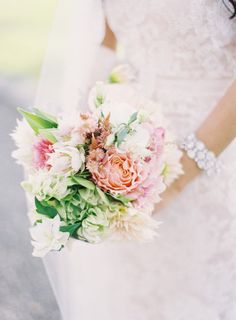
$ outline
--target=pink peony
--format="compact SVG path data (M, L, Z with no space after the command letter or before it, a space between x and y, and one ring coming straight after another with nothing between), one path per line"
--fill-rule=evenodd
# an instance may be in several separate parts
M40 139L38 142L33 145L33 163L35 168L37 169L41 169L47 167L49 168L51 166L47 165L47 161L49 158L49 154L55 151L53 149L53 144L49 141L45 139Z
M116 150L108 150L103 160L100 162L98 166L93 166L90 170L92 174L93 179L102 190L112 192L110 193L126 195L130 192L136 189L138 185L142 184L142 168L137 162L133 160L129 154L121 154L116 152Z

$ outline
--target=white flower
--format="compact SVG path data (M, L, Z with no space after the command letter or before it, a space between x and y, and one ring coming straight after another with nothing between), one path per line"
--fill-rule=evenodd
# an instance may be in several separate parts
M102 82L97 82L93 88L90 91L88 100L88 104L91 111L99 116L100 116L100 111L98 111L99 107L103 104L105 103L106 99L107 86Z
M30 233L32 238L32 244L34 248L33 252L33 256L39 257L43 257L49 252L53 250L60 250L66 243L68 239L70 234L67 232L61 232L60 229L61 223L59 215L57 215L52 219L42 217L42 223L38 223L30 229Z
M36 140L36 137L33 131L29 125L24 121L17 120L17 126L13 133L11 135L18 149L12 152L12 157L16 159L18 164L22 165L26 168L24 169L30 170L32 169L33 159L33 152L32 147Z
M142 109L138 111L137 117L137 121L140 123L146 122L150 117L150 113L146 110Z
M78 172L79 170L84 168L85 158L85 153L83 148L78 148L80 149L70 146L69 146L64 143L55 143L53 146L54 152L49 155L49 158L47 162L51 167L50 171L53 173L62 174L69 174Z
M81 111L75 110L69 112L63 113L58 117L58 127L52 131L53 133L57 140L57 141L62 142L70 146L76 146L84 144L86 139L84 133L88 132L93 131L97 124L95 118L90 114L85 113L81 114Z
M134 80L135 80L134 70L132 68L129 64L122 64L120 65L119 65L112 70L110 75L109 77L109 81L112 83L128 83Z
M136 128L132 133L128 135L119 147L119 149L126 152L130 152L136 157L142 156L143 157L149 156L151 155L151 151L147 149L150 143L150 135L149 131L140 125L136 127Z
M124 102L119 102L113 101L115 102L107 102L102 105L101 110L105 117L109 114L110 114L110 121L112 125L116 127L124 123L128 123L129 120L132 114L136 112L136 109L132 107L133 106Z
M140 212L136 209L132 207L123 209L111 216L111 238L115 240L123 240L143 242L147 242L153 240L156 235L157 237L157 229L161 223L155 220L147 213Z
M127 122L132 114L137 111L135 107L136 105L137 93L135 97L135 91L130 87L126 85L112 84L99 84L99 90L96 86L90 91L89 98L89 107L92 112L98 117L100 117L102 113L106 116L110 113L111 118L110 119L112 124L116 126L117 125ZM102 103L96 104L98 99ZM102 89L102 98L100 97L101 93L100 92Z
M176 178L177 180L178 176L184 173L183 170L180 160L183 154L182 152L175 144L171 143L167 143L165 146L163 157L164 157L164 165L163 172L164 182L168 187Z
M46 170L38 170L37 173L29 175L28 180L23 182L22 181L22 186L26 191L35 196L40 200L44 200L44 199L53 197L59 200L64 198L68 193L68 180L66 176L60 175L55 175L51 174Z
M83 220L81 228L79 228L77 232L79 237L80 237L86 240L90 243L97 243L101 242L104 237L109 226L109 223L106 212L102 211L101 209L97 207L97 208L90 209L91 213L87 218Z

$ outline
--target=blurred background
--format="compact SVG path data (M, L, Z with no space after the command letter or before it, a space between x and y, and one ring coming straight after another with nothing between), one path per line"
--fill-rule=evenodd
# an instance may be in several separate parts
M33 258L31 254L32 251L28 229L29 225L26 213L26 208L24 194L20 187L19 183L24 178L20 167L16 166L10 155L14 147L9 135L15 125L17 116L16 107L21 106L29 106L33 103L40 67L47 42L47 38L57 0L0 0L0 123L0 143L1 147L0 158L1 165L0 170L0 222L1 226L0 239L0 320L49 320L60 319L59 311L45 273L41 259Z

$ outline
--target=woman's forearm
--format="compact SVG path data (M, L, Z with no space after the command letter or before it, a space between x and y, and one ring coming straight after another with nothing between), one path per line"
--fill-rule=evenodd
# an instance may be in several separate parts
M197 138L202 141L203 141L207 148L211 151L217 156L232 142L236 135L236 80L233 83L219 102L203 123L201 124L196 133ZM173 188L181 190L195 177L201 172L194 161L187 156L185 152L183 153L182 163L185 174L182 176L174 183Z
M235 80L226 93L206 119L199 127L196 133L197 138L203 142L209 150L213 152L217 156L229 145L236 136L236 82ZM197 176L201 173L201 172L194 160L188 157L188 156L184 150L183 155L181 160L183 168L184 174L179 177L162 195L162 201L156 205L156 210L157 212L164 207L177 195ZM231 160L236 162L236 154L234 159Z
M236 135L236 80L230 87L214 109L197 131L197 137L205 143L207 147L217 155L219 155L232 141Z

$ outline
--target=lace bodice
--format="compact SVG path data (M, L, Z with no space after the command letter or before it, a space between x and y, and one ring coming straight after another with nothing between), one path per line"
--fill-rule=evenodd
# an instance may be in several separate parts
M110 0L106 0L105 2L108 19L110 24L122 45L124 46L126 55L136 67L144 69L151 68L155 74L161 77L172 77L198 79L204 78L215 79L232 77L235 73L236 51L236 21L228 19L230 14L223 4L222 0L169 0L162 1L154 0L122 0L118 1Z
M190 131L196 129L221 97L236 73L236 20L229 20L230 13L224 5L222 0L167 0L163 1L155 0L104 0L105 12L110 25L124 49L125 60L129 61L137 72L139 82L143 85L145 93L158 101L167 117L176 125L178 137L184 135Z

